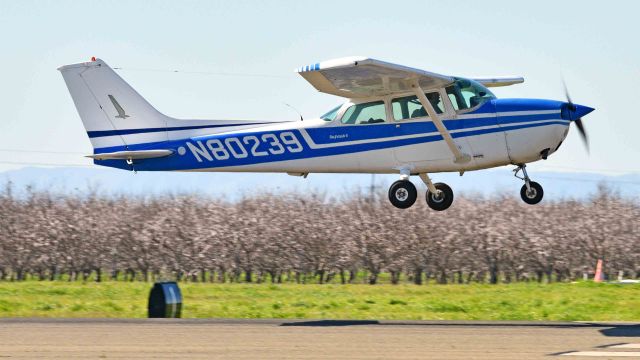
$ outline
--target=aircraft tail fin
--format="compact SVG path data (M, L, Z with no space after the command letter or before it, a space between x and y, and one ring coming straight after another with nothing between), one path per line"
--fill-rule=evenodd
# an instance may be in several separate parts
M101 59L92 58L90 62L67 65L59 68L89 137L94 148L108 149L112 150L128 149L127 145L135 143L147 143L168 141L166 129L169 118L158 111L138 93Z

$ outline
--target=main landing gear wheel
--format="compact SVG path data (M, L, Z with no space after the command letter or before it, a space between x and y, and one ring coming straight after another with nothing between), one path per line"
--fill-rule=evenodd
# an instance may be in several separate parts
M426 194L426 200L429 207L434 210L438 211L442 211L448 209L451 205L453 201L454 197L453 191L447 184L443 183L435 183L434 186L438 191L435 194L428 190Z
M526 203L532 205L539 203L543 197L543 189L541 185L536 182L529 181L530 188L528 190L526 184L521 187L520 193L522 200Z
M392 204L396 207L401 209L405 209L411 207L415 202L417 198L417 192L416 188L410 181L406 180L398 180L392 184L389 190L389 199Z

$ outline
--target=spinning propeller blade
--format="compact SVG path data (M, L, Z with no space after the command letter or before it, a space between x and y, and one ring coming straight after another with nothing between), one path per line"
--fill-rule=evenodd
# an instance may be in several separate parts
M588 152L589 152L589 143L587 135L583 124L582 123L581 115L579 115L577 119L573 119L573 115L577 112L578 108L572 101L567 87L563 78L563 84L566 100L567 98L567 107L570 112L572 116L572 120L573 120L578 130ZM584 111L578 111L581 113Z

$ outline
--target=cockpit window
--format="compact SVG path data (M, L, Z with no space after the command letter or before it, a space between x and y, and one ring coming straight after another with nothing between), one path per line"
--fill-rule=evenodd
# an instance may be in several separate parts
M428 115L416 95L410 96L392 99L392 107L394 119L397 121L406 119L410 119L422 117L427 117ZM440 93L435 92L425 94L430 103L438 114L442 114L444 109Z
M333 121L336 117L340 108L343 106L341 105L334 108L320 117L322 119L326 121Z
M496 98L494 94L481 84L475 81L468 79L456 79L456 82L445 89L455 111L463 111L477 107L485 102Z
M341 120L343 124L368 124L381 123L386 121L386 113L384 103L383 101L374 101L376 102L371 102L353 105L346 110Z

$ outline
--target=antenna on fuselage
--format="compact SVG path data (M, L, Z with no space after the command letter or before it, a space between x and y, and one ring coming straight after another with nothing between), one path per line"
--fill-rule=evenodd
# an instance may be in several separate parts
M291 105L287 103L282 103L286 106L289 107L295 111L300 117L301 122L302 121L304 120L302 115L296 108Z

